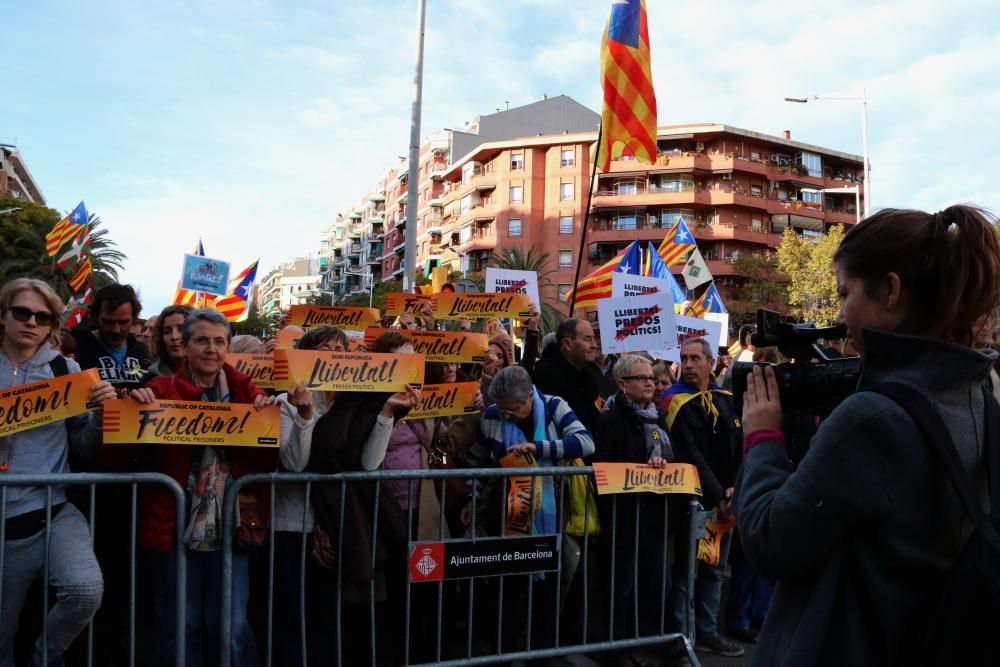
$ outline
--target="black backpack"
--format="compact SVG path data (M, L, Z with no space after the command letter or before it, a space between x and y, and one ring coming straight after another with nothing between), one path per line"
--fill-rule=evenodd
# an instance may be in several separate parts
M905 665L960 665L964 667L997 667L1000 663L1000 645L996 634L1000 626L1000 405L991 393L984 388L985 418L985 441L983 464L986 468L989 487L990 513L985 513L977 500L971 483L964 471L952 438L933 401L921 391L909 385L887 381L864 389L890 397L908 413L924 436L924 440L944 469L961 501L966 513L973 521L974 529L923 615L923 623L915 630L909 658L899 663Z

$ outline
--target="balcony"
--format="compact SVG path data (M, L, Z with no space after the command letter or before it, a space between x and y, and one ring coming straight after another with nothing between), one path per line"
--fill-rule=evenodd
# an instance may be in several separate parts
M361 244L356 243L350 245L347 249L347 255L349 258L360 254L362 248Z
M855 212L844 209L826 209L824 216L824 221L829 224L838 224L851 225L856 224L858 220Z
M711 197L707 189L694 189L678 192L656 189L634 188L636 189L600 190L595 193L591 203L594 208L653 206L663 205L668 206L679 206L697 204L708 206L712 205Z
M494 227L492 225L480 228L469 233L463 233L460 237L459 245L457 251L461 253L466 253L481 250L491 250L496 247L496 237Z
M348 226L347 235L350 238L355 238L360 239L363 234L364 230L364 225L360 224Z
M394 246L392 252L397 253L401 255L404 253L405 249L406 242L404 239L403 241Z

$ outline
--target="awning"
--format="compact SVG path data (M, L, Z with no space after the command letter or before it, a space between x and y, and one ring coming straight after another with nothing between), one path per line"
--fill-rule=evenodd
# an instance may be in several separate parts
M782 233L786 227L790 226L794 228L812 230L821 232L823 229L823 220L794 214L776 214L771 217L772 227L772 233Z

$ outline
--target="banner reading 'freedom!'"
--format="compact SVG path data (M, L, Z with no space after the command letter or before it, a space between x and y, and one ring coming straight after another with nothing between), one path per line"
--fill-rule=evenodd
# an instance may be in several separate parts
M279 447L280 411L276 404L257 411L252 404L159 400L144 404L131 400L116 399L105 402L103 440L105 444L156 444Z
M408 420L446 416L473 414L479 412L474 403L480 388L480 382L456 382L440 384L426 384L421 389L421 400L419 405L410 411L404 419Z
M417 314L425 304L431 304L432 300L432 296L428 295L403 293L389 293L386 295L385 316L398 316L404 313Z
M307 350L289 350L275 349L274 354L274 378L278 389L289 389L294 383L305 382L309 390L372 392L397 392L405 390L407 385L422 386L424 379L424 356L417 354L394 354L359 352L334 352Z
M598 495L643 492L702 495L700 480L696 467L690 464L669 463L663 468L657 468L646 464L593 462L593 466Z
M433 318L438 319L453 320L460 319L508 318L525 319L532 315L532 306L530 298L526 293L443 293L433 295Z
M292 305L289 310L287 324L300 326L307 329L319 325L332 325L342 329L362 331L380 322L380 315L378 309L363 307L303 305Z
M254 385L260 388L275 389L273 359L272 355L262 354L228 353L225 360L239 371L249 376Z
M488 345L488 337L484 334L453 331L421 330L407 330L406 334L413 339L416 354L424 354L427 362L481 363L484 359ZM365 331L364 343L367 349L372 349L375 341L379 336L387 331L400 331L396 329L370 328Z
M101 381L97 369L88 370L11 388L0 391L0 437L48 424L87 412L87 401L91 388Z

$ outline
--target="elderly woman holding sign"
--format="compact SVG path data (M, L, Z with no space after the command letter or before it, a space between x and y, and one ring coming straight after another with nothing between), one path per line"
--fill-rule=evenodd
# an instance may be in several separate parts
M276 457L270 449L171 444L153 446L153 469L174 478L186 491L189 499L188 516L178 518L172 495L165 487L151 485L141 499L139 543L152 554L156 636L163 644L155 654L166 663L174 663L175 558L172 549L187 549L186 642L187 666L216 664L219 647L222 559L223 496L228 482L252 472L274 470ZM145 387L132 391L131 398L145 404L157 399L252 404L259 410L277 401L252 384L251 379L225 362L231 335L227 319L216 310L206 309L192 311L183 323L182 335L185 357L172 374L156 377ZM233 553L233 584L231 652L234 664L254 666L258 660L246 611L249 595L249 555L244 552ZM264 539L266 493L244 490L239 499L240 525L234 542L237 548L255 546ZM175 544L173 538L177 520L185 521L184 545Z
M659 632L663 609L662 598L670 589L670 574L664 527L666 496L659 497L649 492L624 496L603 496L599 505L602 524L609 527L616 521L616 538L614 545L614 590L609 592L614 614L614 639L655 634ZM597 446L593 461L645 464L661 467L674 458L667 431L662 426L665 417L653 401L656 390L656 375L650 362L643 356L630 354L618 359L612 369L618 389L610 408L598 416ZM637 608L640 627L637 634L633 625ZM636 589L633 585L637 569L642 584Z
M14 665L13 644L21 610L33 581L42 574L47 554L49 583L55 590L57 601L45 618L47 645L39 639L34 648L32 664L45 664L58 658L89 622L101 604L104 581L94 553L86 520L66 498L65 489L57 485L51 488L51 510L46 510L47 490L40 487L6 487L6 502L0 515L5 522L4 566L0 602L0 666ZM22 278L7 282L0 291L0 396L7 390L81 371L78 364L59 355L51 345L59 340L60 320L65 307L51 287L41 281ZM69 473L68 451L86 459L92 457L100 436L94 416L83 414L22 429L17 423L27 415L16 407L30 404L35 408L30 419L35 422L42 413L38 405L54 392L50 389L38 401L28 392L0 400L4 418L0 426L0 473L30 474ZM63 402L101 406L104 401L116 395L108 382L98 382L75 397L67 384ZM51 519L46 536L47 513Z

